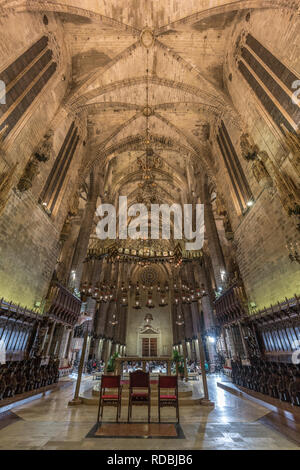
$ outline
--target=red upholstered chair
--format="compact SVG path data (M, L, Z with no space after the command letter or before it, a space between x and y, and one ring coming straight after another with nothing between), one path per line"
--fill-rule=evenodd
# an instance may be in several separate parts
M158 409L159 423L160 421L160 411L161 407L166 407L171 406L176 408L176 412L177 422L179 422L179 412L178 389L178 381L177 376L161 376L160 374L158 382ZM170 393L170 389L173 391ZM168 392L165 391L168 390Z
M148 422L150 422L151 403L150 382L150 378L149 373L143 372L142 370L138 370L131 373L129 377L129 395L128 418L128 423L132 415L132 405L148 405Z
M121 396L122 392L121 379L120 375L114 375L116 376L108 375L102 375L100 389L100 393L97 422L99 423L100 412L101 410L101 420L103 415L103 406L117 406L117 411L116 419L117 423L120 416L121 412ZM109 393L109 389L112 390Z

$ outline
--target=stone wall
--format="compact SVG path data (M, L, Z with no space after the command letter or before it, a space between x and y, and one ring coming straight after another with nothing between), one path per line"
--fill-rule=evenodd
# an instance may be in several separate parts
M82 153L82 143L78 146L61 192L61 196L56 213L49 217L37 201L72 120L61 107L61 103L66 93L70 69L67 51L65 47L60 21L51 13L47 14L48 25L43 24L43 14L13 13L5 17L0 17L1 44L0 49L1 70L6 67L43 35L54 33L59 51L57 59L58 65L57 71L19 122L4 143L4 154L0 164L0 172L19 162L14 179L14 186L4 211L0 218L0 296L33 309L35 302L41 302L46 294L60 251L59 236L67 213L69 201L74 189L74 185L77 180ZM33 182L32 188L22 194L15 189L29 159L47 131L51 126L55 132L53 139L53 154L47 162L39 164L39 173Z
M219 149L214 144L214 152L217 156L217 188L224 196L235 235L234 243L237 259L250 301L256 303L258 309L268 306L300 292L299 265L290 261L288 257L287 242L299 240L299 232L293 219L287 215L274 187L270 189L263 189L256 180L251 170L251 163L242 158L240 148L240 137L243 132L248 132L260 149L266 151L273 162L291 176L297 184L297 177L288 161L288 152L281 133L262 107L260 103L238 70L235 58L235 43L242 31L247 30L288 67L300 77L300 60L297 51L297 29L300 20L286 12L274 11L251 12L250 22L243 18L232 29L232 39L224 74L224 81L236 108L241 117L239 123L235 124L229 121L225 123L240 160L255 200L254 204L244 216L240 214L235 203L231 185Z

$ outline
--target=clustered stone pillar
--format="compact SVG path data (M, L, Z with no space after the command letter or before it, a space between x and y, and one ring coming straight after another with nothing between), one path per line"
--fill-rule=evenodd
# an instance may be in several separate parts
M71 267L71 271L75 272L75 283L74 281L75 288L79 290L83 269L83 264L88 248L89 240L93 225L93 222L96 210L97 200L99 192L99 178L98 174L94 175L93 170L90 174L90 185L84 215L80 229L74 253Z
M217 288L223 287L223 282L221 274L223 270L225 273L225 263L223 254L216 225L209 192L208 185L208 180L207 175L203 175L201 183L201 198L200 202L204 203L204 217L205 223L206 237L208 241L208 245L215 279Z

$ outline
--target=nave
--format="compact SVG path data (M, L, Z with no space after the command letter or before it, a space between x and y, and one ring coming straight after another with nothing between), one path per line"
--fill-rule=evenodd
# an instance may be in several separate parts
M181 418L180 422L185 438L175 439L140 439L108 438L91 438L85 437L96 423L97 407L83 404L79 407L69 407L65 405L71 398L74 391L74 382L70 383L69 379L62 380L60 390L53 392L46 396L13 408L5 413L5 417L0 417L0 449L17 450L21 449L26 450L137 450L141 449L188 450L202 449L211 450L267 450L300 450L300 442L297 443L263 422L264 418L272 412L264 407L248 400L237 397L217 386L217 382L227 381L226 376L216 375L210 375L208 379L210 395L215 404L214 408L202 407L181 407ZM146 422L146 409L142 407L133 410L135 423ZM115 411L108 407L104 412L105 421L115 422ZM174 410L163 410L164 422L174 422ZM93 381L90 376L85 376L82 385L82 392L91 388ZM194 394L202 394L200 381L193 384ZM157 409L153 406L152 413L152 420L157 422ZM124 408L121 419L127 421L126 409Z

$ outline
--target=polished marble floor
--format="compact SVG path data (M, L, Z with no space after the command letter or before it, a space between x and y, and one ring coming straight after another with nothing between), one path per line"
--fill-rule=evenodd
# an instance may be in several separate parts
M265 417L271 412L267 408L236 396L218 387L216 382L224 379L212 375L208 380L210 392L210 397L215 403L214 408L201 406L181 407L181 426L186 439L173 439L155 438L151 439L107 438L98 439L86 437L95 424L97 410L95 406L83 405L75 407L68 407L68 401L73 397L75 382L46 396L15 407L6 413L5 418L0 426L0 449L45 449L49 450L76 449L82 450L93 449L125 450L136 449L165 450L219 449L226 450L287 449L300 450L299 445L265 424ZM139 423L146 420L147 409L143 407L135 407L132 418ZM162 414L164 422L174 422L174 409L163 409ZM104 412L104 421L113 421L115 414L115 408L107 408ZM92 386L92 380L87 376L82 383L82 389L89 390ZM199 394L200 382L193 382L195 394ZM153 407L152 414L153 423L157 420L157 410ZM121 420L126 420L127 409L123 408Z

